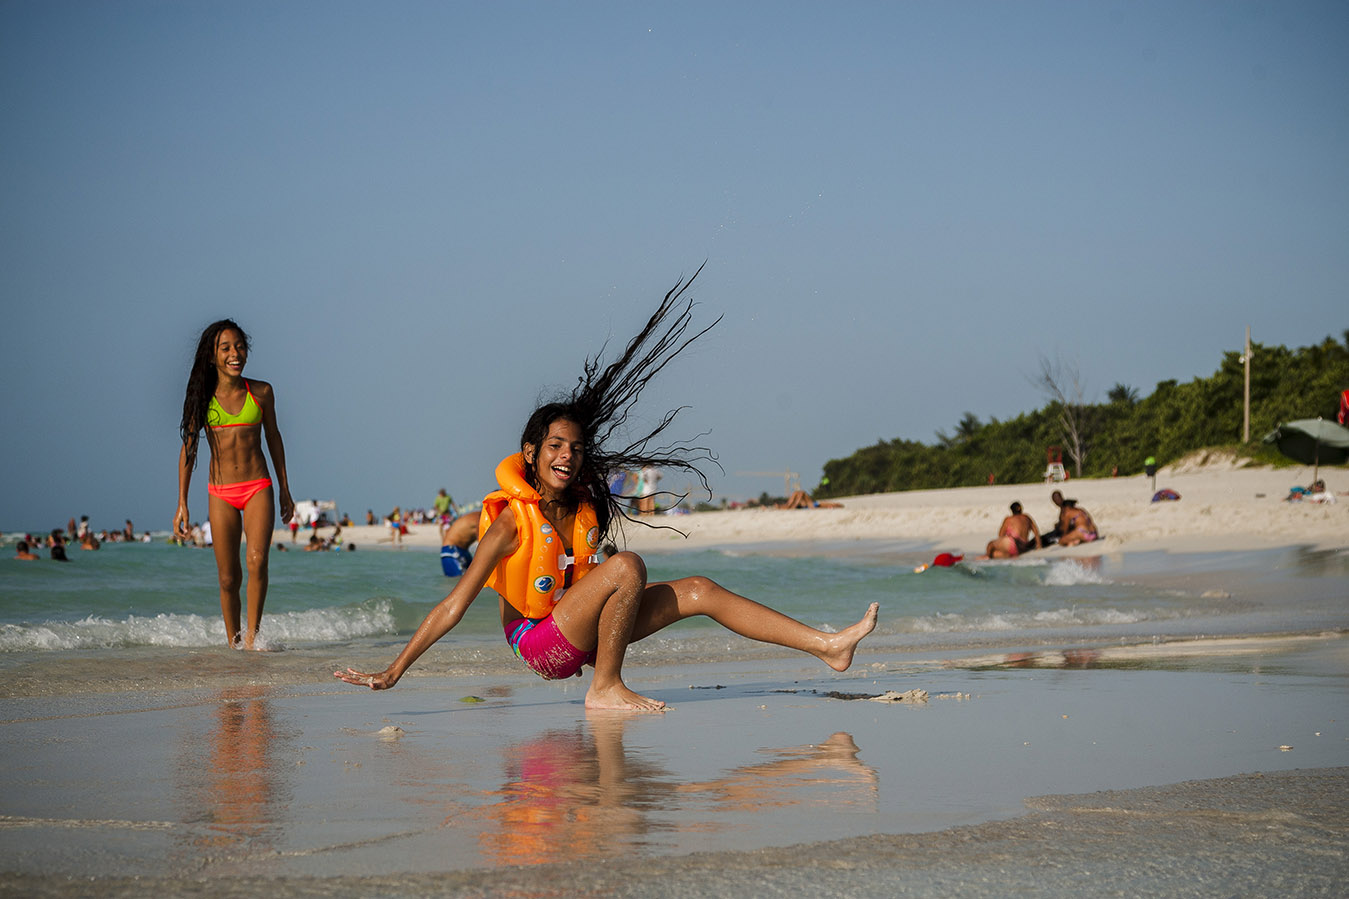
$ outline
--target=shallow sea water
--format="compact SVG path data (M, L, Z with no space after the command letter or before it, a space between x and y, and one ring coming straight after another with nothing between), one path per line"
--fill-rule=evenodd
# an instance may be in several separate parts
M138 877L225 884L242 871L259 878L411 878L623 859L663 859L974 826L1022 816L1027 796L1143 787L1233 774L1349 765L1349 662L1345 645L1345 555L1288 549L1236 556L1055 557L914 573L914 548L785 557L773 551L648 556L654 578L702 572L814 624L841 626L873 600L882 602L882 623L847 674L834 674L806 657L756 646L696 621L635 647L627 671L634 686L671 704L665 715L602 715L582 709L586 678L548 684L524 672L500 638L493 603L479 602L465 626L432 651L394 691L377 694L335 683L334 666L385 664L448 584L429 552L275 555L267 625L285 651L250 655L221 646L210 554L173 548L127 546L78 557L67 566L0 567L0 627L10 642L1 653L0 744L11 763L0 770L0 870L55 888L64 877ZM1167 649L1176 638L1233 636L1222 652L1136 654L1123 661L1022 668L1006 659L1074 647ZM927 702L895 704L842 697L925 690ZM1248 640L1250 634L1301 634L1298 639ZM543 880L524 895L548 894Z
M1293 631L1349 627L1344 585L1349 582L1349 551L1319 552L1294 548L1237 554L1174 556L1162 553L1092 556L1032 555L1011 563L970 563L915 572L928 553L912 547L873 544L826 548L818 555L784 555L767 548L646 555L652 581L701 573L816 627L837 628L853 622L872 601L882 606L875 647L898 650L944 645L1139 638L1180 635ZM0 561L0 667L5 657L157 648L206 649L224 643L211 552L157 544L108 545L96 552L76 552L69 563ZM271 582L261 634L268 646L296 650L375 646L406 637L452 585L432 551L272 552ZM635 649L657 663L712 652L751 657L757 650L739 640L728 645L715 624L695 618ZM490 644L502 644L495 603L488 590L444 645L451 652L479 653Z
M1248 660L1245 672L1049 669L972 670L897 663L839 676L771 659L699 669L645 666L631 676L673 708L660 716L589 713L580 707L585 685L499 677L420 677L388 693L257 684L205 690L66 696L0 702L0 736L10 762L0 773L5 837L0 870L26 874L222 878L241 870L276 877L387 876L734 851L888 834L929 832L1019 816L1029 795L1131 788L1240 773L1349 765L1349 679L1314 673L1264 673L1262 660ZM926 690L927 701L897 705L837 696Z

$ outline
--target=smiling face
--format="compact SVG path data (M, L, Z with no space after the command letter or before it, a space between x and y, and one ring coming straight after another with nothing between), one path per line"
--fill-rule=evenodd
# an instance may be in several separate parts
M219 375L234 378L239 377L246 363L248 353L246 337L239 331L230 327L220 332L216 341L214 362Z
M530 466L538 481L540 494L556 500L574 483L579 474L584 455L583 433L581 427L571 420L563 418L552 421L540 445L528 444L524 445L524 457L526 465Z

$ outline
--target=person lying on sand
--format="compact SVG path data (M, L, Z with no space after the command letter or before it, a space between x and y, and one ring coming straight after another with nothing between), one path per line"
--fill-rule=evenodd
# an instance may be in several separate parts
M842 508L842 504L836 502L826 501L822 502L814 501L808 493L800 489L796 489L785 503L776 507L780 509L819 508Z
M1327 490L1324 480L1318 479L1310 486L1305 488L1298 486L1291 489L1284 501L1300 501L1304 499L1314 502L1335 502L1335 496Z

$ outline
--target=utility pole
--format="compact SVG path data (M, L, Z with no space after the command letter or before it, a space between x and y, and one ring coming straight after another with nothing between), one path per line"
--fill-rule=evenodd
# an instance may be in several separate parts
M1244 405L1243 428L1243 443L1249 443L1250 437L1250 386L1251 364L1252 359L1250 337L1250 327L1249 324L1246 328L1245 346L1242 358L1244 369Z

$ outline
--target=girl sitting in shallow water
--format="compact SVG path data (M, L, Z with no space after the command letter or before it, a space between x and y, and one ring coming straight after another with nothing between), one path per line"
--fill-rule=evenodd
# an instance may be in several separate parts
M623 507L608 486L615 472L655 465L703 474L687 457L699 448L678 445L668 450L649 451L646 446L671 423L676 413L668 413L654 430L622 452L604 447L652 376L707 329L684 339L693 303L679 299L691 281L677 284L619 360L600 372L598 359L587 359L581 381L568 399L540 406L530 417L521 436L519 453L506 458L496 469L501 489L487 496L479 525L480 541L472 562L450 594L430 612L397 658L382 672L337 671L336 678L377 690L391 688L425 651L457 625L485 585L498 592L501 621L508 643L533 671L550 680L578 675L586 664L595 670L584 704L589 708L658 711L666 704L630 690L621 676L627 646L685 618L703 614L743 637L811 653L839 672L850 667L857 644L875 628L879 605L873 603L861 620L838 633L821 632L701 576L648 584L645 562L634 552L620 552L602 561L599 553Z

